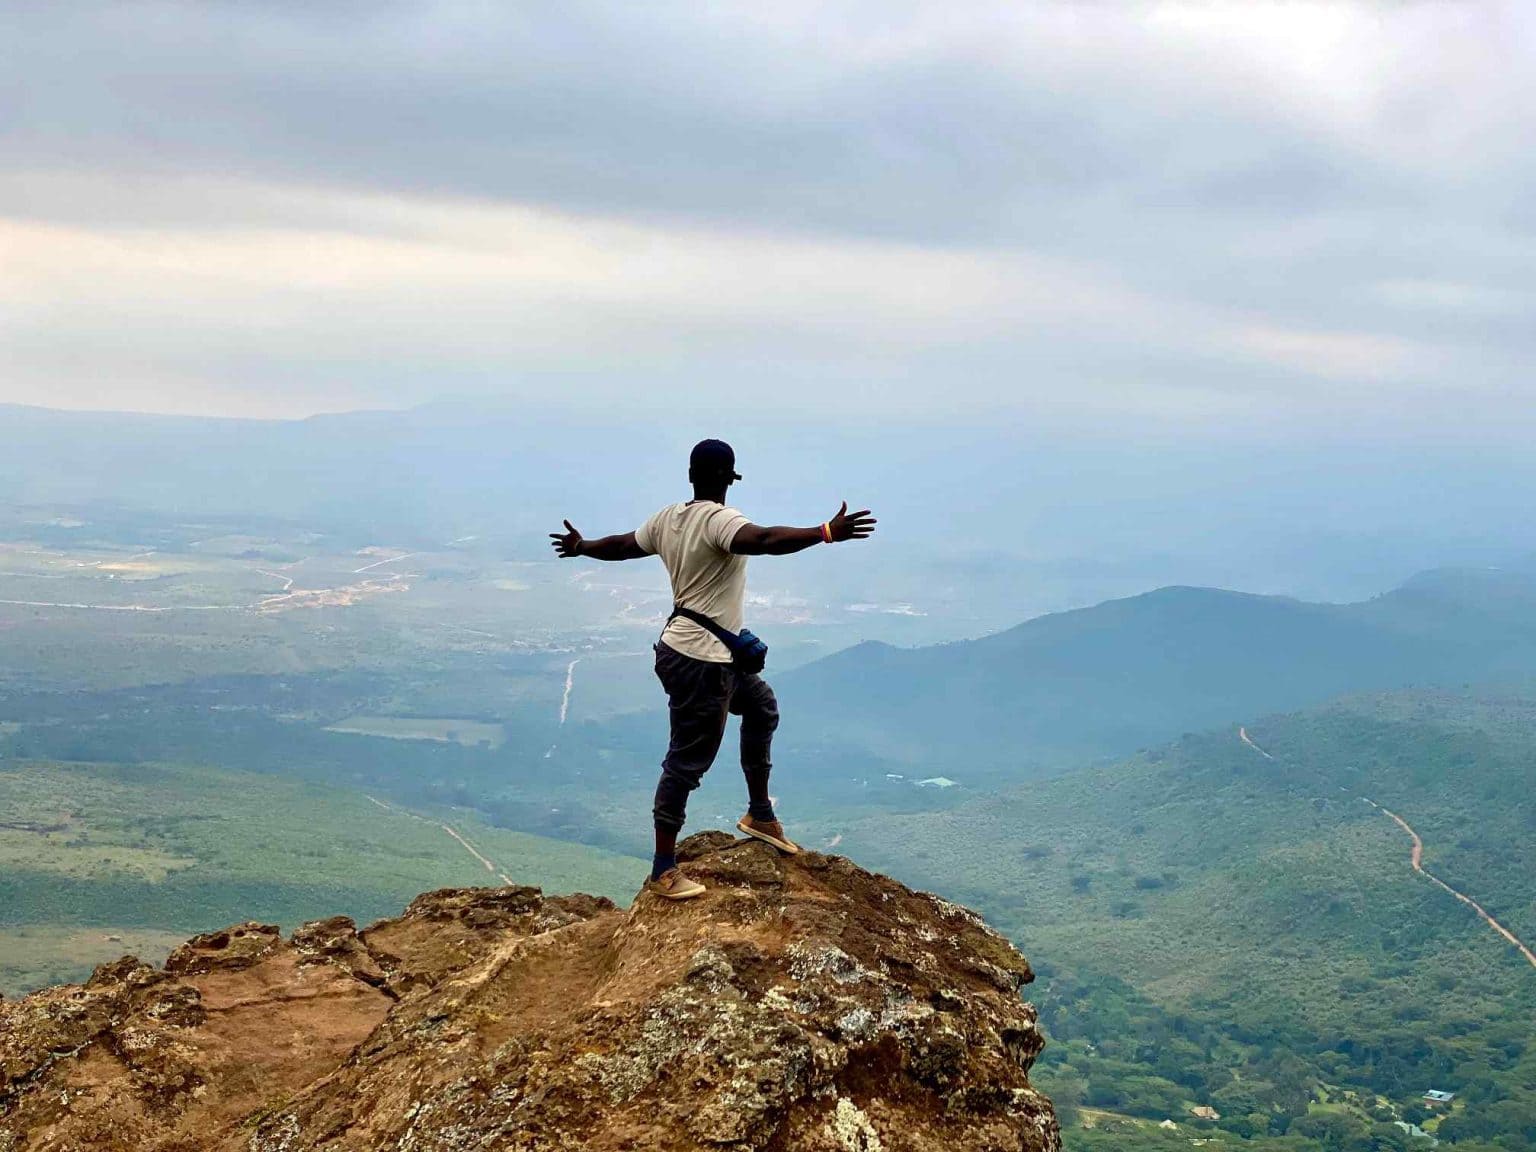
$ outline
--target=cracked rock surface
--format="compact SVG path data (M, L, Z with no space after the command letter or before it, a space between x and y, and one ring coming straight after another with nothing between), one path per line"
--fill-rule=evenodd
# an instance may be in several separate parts
M1056 1152L1060 1137L1049 1101L1031 1087L1027 1074L1042 1045L1034 1010L1018 992L1032 977L1026 960L971 912L826 855L781 856L764 844L705 832L679 846L689 874L710 888L703 898L675 905L642 893L627 911L593 896L545 897L535 888L445 890L420 896L401 916L358 931L342 916L305 925L285 941L275 927L250 923L191 939L159 971L129 958L101 967L85 985L50 989L0 1006L0 1152L90 1150L301 1152L305 1150L635 1150L739 1149L745 1152Z

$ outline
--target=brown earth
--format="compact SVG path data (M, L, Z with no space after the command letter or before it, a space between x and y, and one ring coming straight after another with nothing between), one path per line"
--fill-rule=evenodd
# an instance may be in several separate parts
M158 971L129 957L99 969L85 985L54 988L0 1006L0 1152L83 1150L298 1152L305 1150L635 1150L736 1149L757 1152L1057 1152L1060 1137L1050 1102L1030 1086L1027 1073L1042 1044L1034 1010L1018 994L1032 975L1024 958L969 911L861 870L845 859L813 853L785 859L763 844L709 832L683 842L687 871L711 889L700 900L673 905L643 893L627 911L594 896L544 897L533 888L443 890L419 897L402 915L359 932L343 917L306 925L285 942L276 928L251 923L188 941Z

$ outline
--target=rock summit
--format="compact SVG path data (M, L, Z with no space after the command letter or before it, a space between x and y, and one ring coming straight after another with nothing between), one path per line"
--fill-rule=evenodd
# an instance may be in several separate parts
M590 896L545 897L533 887L445 890L422 895L401 915L359 931L344 917L306 924L285 940L277 927L251 923L193 938L157 969L129 957L98 969L84 985L52 988L0 1006L0 1152L306 1152L310 1150L660 1152L705 1149L751 1152L1056 1152L1060 1137L1050 1102L1030 1085L1028 1070L1043 1045L1034 1010L1019 994L1032 975L1025 959L970 911L821 853L784 858L764 844L705 832L680 846L689 874L710 887L704 898L676 905L642 893L628 910Z

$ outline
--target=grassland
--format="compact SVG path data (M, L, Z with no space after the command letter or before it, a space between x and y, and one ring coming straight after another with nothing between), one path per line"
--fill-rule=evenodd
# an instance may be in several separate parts
M0 834L0 989L10 994L67 976L77 978L106 951L104 937L118 934L157 951L172 938L252 918L294 926L307 919L341 913L364 921L396 912L419 892L439 887L499 884L502 875L556 892L582 890L628 901L643 876L643 863L609 853L488 826L463 810L408 811L382 806L361 792L258 775L172 765L116 765L25 762L0 765L0 808L13 826Z
M111 924L87 926L35 925L0 929L0 993L12 995L41 986L79 981L93 967L131 954L156 965L186 938L187 933Z

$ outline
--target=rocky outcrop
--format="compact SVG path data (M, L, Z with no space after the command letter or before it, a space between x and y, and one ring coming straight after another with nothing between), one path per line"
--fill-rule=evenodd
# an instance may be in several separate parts
M811 853L785 859L766 846L712 832L686 840L681 854L710 893L685 905L641 895L627 911L592 896L544 897L533 888L447 890L420 896L402 915L359 932L343 917L306 925L284 941L275 927L251 923L189 940L158 971L131 958L100 968L85 985L51 989L0 1006L0 1152L64 1149L275 1152L310 1150L666 1150L1046 1152L1060 1147L1051 1103L1031 1087L1027 1073L1042 1044L1034 1011L1018 994L1032 975L1024 958L969 911L864 871L844 859Z

